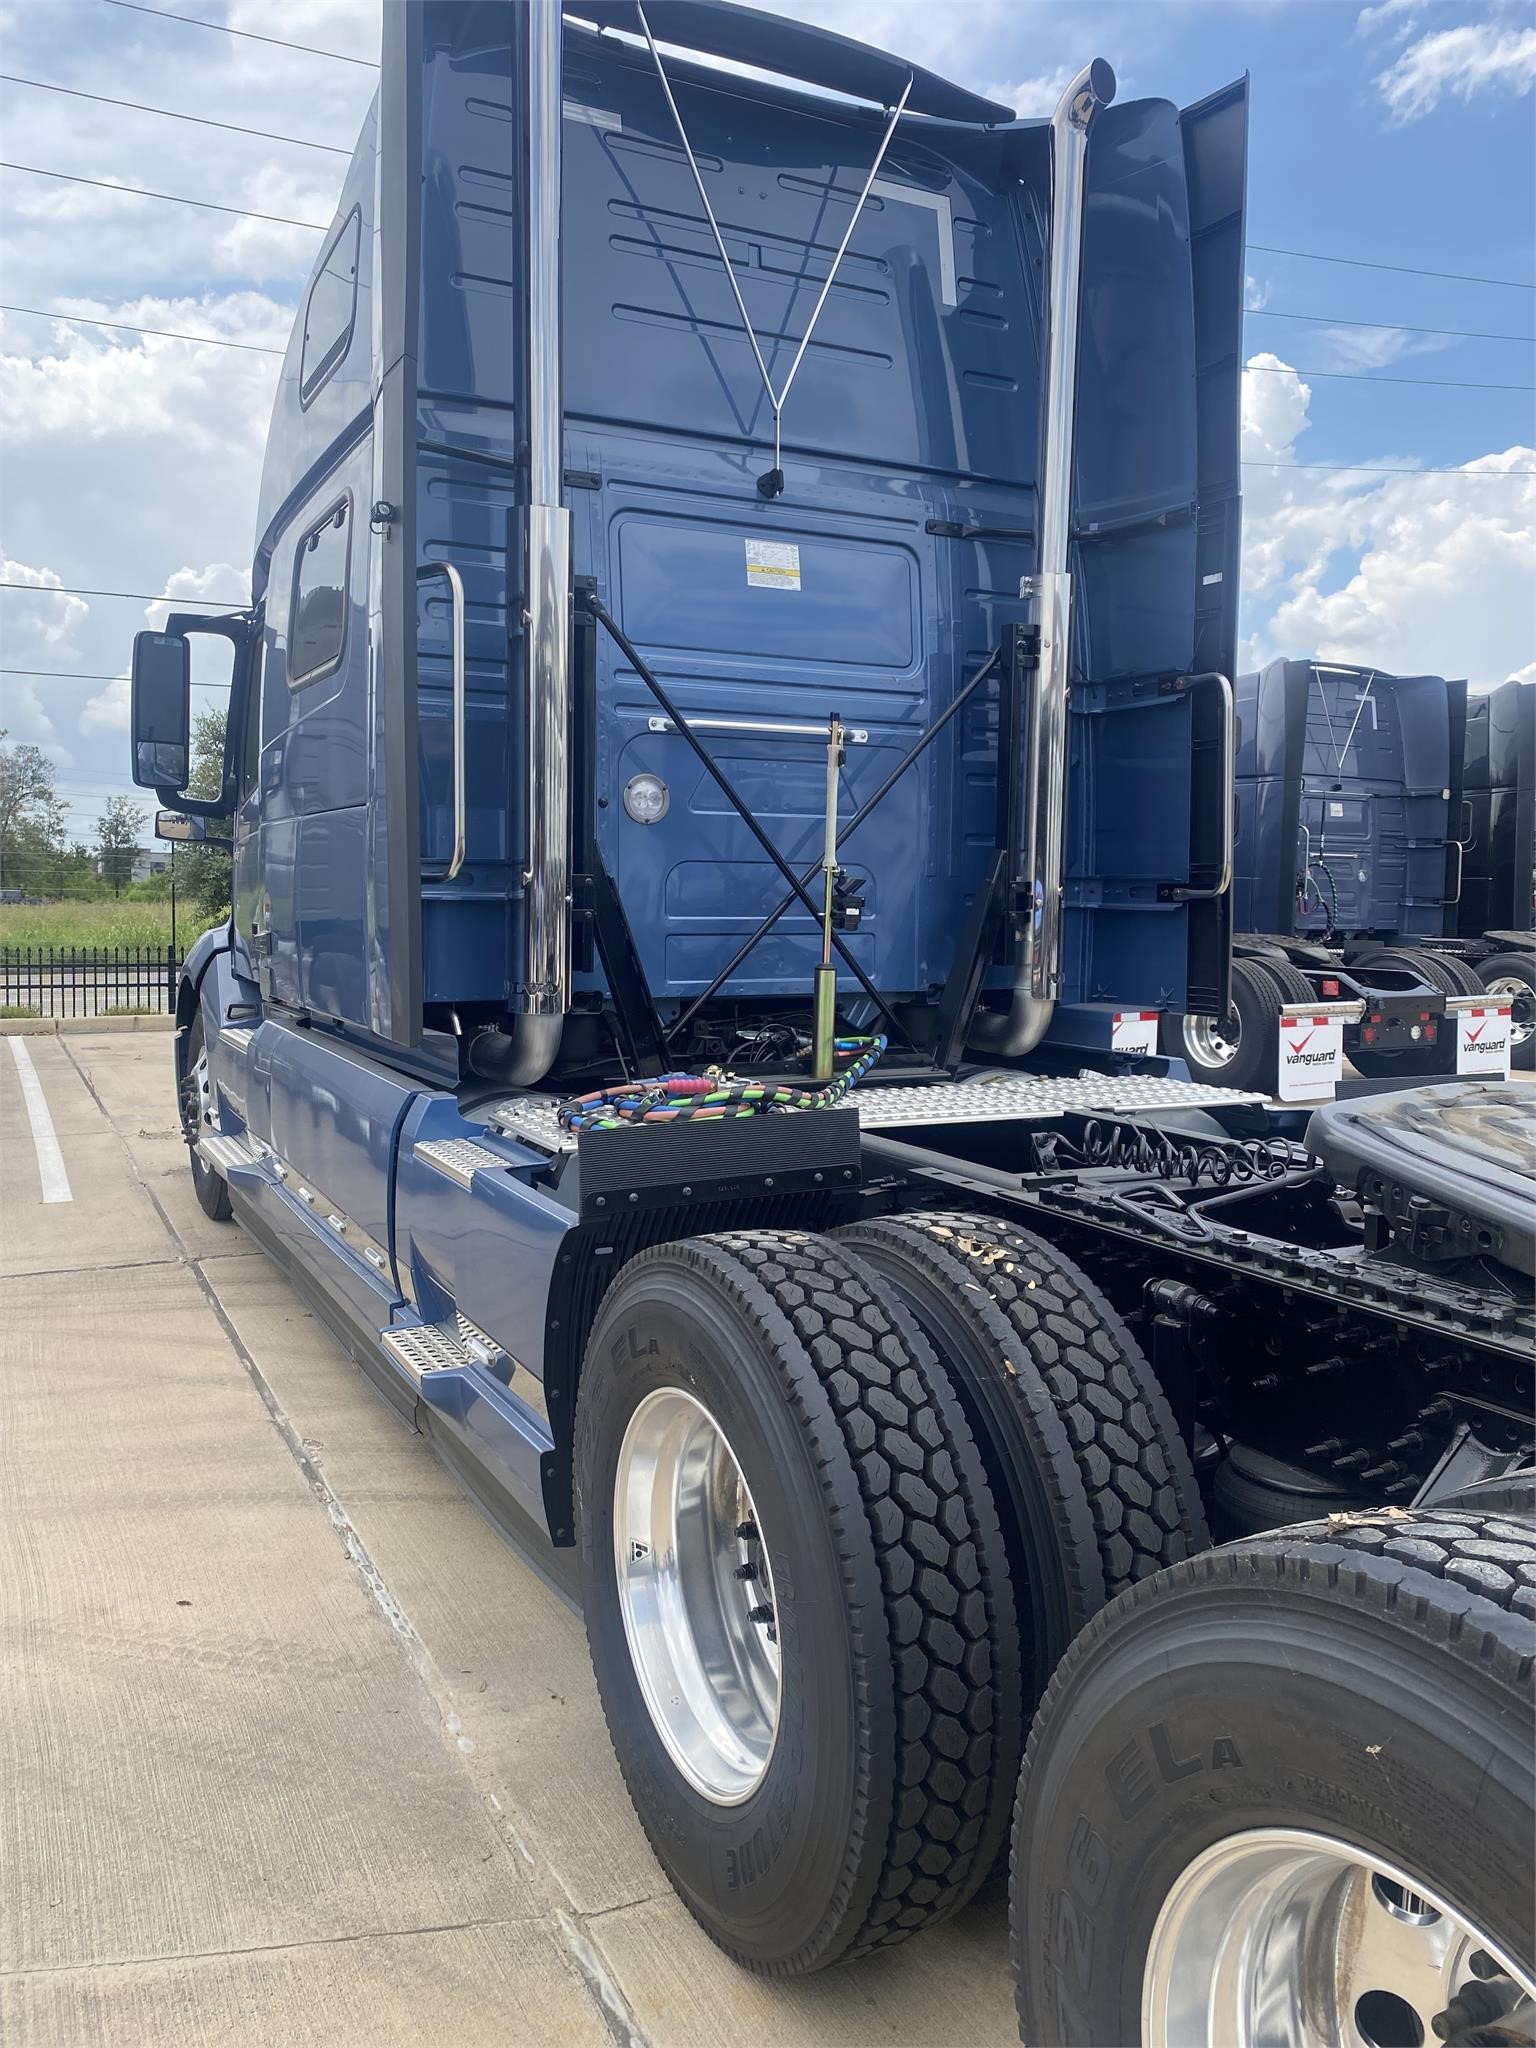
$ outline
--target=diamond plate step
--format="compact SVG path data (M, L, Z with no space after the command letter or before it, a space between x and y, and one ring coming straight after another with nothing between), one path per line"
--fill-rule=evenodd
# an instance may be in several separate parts
M478 1365L490 1365L503 1355L502 1347L461 1314L442 1322L414 1327L390 1329L380 1333L382 1346L418 1381L428 1372L458 1369Z
M1067 1111L1090 1114L1258 1104L1266 1100L1262 1094L1152 1076L1109 1076L1090 1074L1068 1077L1006 1075L975 1082L856 1087L842 1102L858 1111L862 1130L959 1123L1048 1121ZM487 1126L553 1153L576 1150L576 1136L561 1129L556 1118L560 1097L526 1095L504 1099L484 1110Z
M471 1140L462 1139L424 1141L413 1148L413 1156L466 1188L470 1188L476 1171L504 1170L510 1164L505 1158Z
M261 1150L248 1136L242 1134L228 1135L205 1126L198 1138L197 1150L204 1164L223 1176L232 1169L253 1165L263 1156Z

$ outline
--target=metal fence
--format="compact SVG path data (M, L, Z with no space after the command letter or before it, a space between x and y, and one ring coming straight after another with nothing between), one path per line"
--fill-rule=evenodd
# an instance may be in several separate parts
M174 1010L180 955L176 947L140 949L0 946L0 1011L54 1017L86 1017L115 1014L164 1013Z

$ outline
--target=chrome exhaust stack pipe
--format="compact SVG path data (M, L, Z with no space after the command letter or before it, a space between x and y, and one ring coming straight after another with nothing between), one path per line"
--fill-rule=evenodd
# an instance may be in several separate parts
M1051 120L1052 211L1045 371L1041 423L1040 482L1037 494L1037 572L1019 585L1040 634L1039 661L1028 711L1025 811L1022 837L1030 910L1018 935L1018 960L1011 1006L1006 1012L979 1012L970 1039L978 1050L1016 1057L1032 1051L1044 1036L1059 996L1071 633L1070 542L1082 251L1089 130L1100 109L1112 101L1117 85L1109 63L1096 59L1084 68L1065 90Z
M489 1032L474 1041L469 1059L475 1070L509 1086L533 1087L556 1060L571 995L570 896L570 514L563 504L563 412L560 278L562 65L562 0L532 0L515 11L525 36L524 106L527 139L525 240L527 271L526 341L529 486L525 612L528 865L524 872L524 941L521 982L512 1006L521 1012L512 1033Z

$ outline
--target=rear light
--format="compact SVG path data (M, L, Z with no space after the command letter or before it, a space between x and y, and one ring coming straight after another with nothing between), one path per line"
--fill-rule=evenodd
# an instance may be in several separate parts
M1362 1039L1368 1044L1374 1041L1376 1034L1374 1025L1366 1025L1362 1032Z
M1321 983L1321 990L1324 998L1338 998L1340 994L1340 983L1335 979L1325 979Z
M1428 1023L1431 1019L1431 1013L1427 1011L1420 1011L1418 1020L1422 1023Z

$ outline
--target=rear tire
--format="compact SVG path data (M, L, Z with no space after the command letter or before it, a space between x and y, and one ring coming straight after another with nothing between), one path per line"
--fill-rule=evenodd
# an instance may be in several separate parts
M656 1246L632 1259L607 1292L588 1344L578 1400L575 1450L578 1540L586 1622L598 1690L626 1784L653 1849L699 1925L740 1964L767 1976L795 1976L894 1942L960 1908L986 1877L1002 1848L1022 1735L1016 1629L1005 1552L980 1459L955 1396L925 1342L884 1288L847 1249L806 1233L741 1232ZM756 1779L712 1789L678 1762L690 1699L647 1697L648 1645L632 1585L650 1566L645 1542L635 1557L633 1420L651 1398L671 1394L698 1406L724 1439L749 1501L753 1537L742 1561L766 1567L749 1585L770 1617L778 1660L776 1722ZM674 1545L680 1595L672 1613L693 1614L700 1572L685 1554L686 1529ZM702 1697L725 1704L750 1733L751 1718L709 1678ZM727 1603L741 1572L728 1563L714 1571ZM682 1707L680 1738L657 1717Z
M232 1220L233 1211L225 1178L202 1161L197 1146L196 1133L208 1122L212 1098L202 1016L199 1009L188 1030L182 1088L182 1125L187 1141L194 1188L200 1208L210 1220L225 1222Z
M1193 1079L1217 1086L1272 1092L1277 1066L1280 997L1267 960L1234 959L1231 964L1231 1004L1226 1019L1220 1021L1165 1012L1160 1025L1160 1047L1165 1056L1183 1058Z
M1456 1037L1453 1017L1444 1013L1439 1022L1435 1045L1388 1050L1358 1046L1347 1055L1361 1074L1370 1077L1415 1073L1438 1075L1453 1074L1456 1068ZM1479 992L1478 986L1467 987L1468 969L1446 956L1428 955L1406 948L1367 948L1353 956L1348 965L1367 973L1372 966L1405 968L1416 973L1438 993L1451 996Z
M1327 1914L1251 1928L1245 1951L1233 1944L1235 1892L1208 1891L1209 1921L1178 1920L1177 1905L1213 1859L1265 1850L1254 1834L1282 1830L1341 1851L1353 1891L1329 1895L1363 1917L1384 1912L1383 1932L1410 1941L1398 1922L1423 1927L1400 1883L1372 1884L1372 1862L1423 1888L1527 1977L1536 1963L1530 1925L1536 1807L1532 1765L1536 1530L1529 1521L1433 1510L1406 1519L1390 1510L1260 1537L1181 1565L1134 1589L1090 1625L1057 1672L1031 1734L1014 1829L1012 1927L1021 2031L1026 2041L1070 2048L1227 2048L1241 2033L1205 1975L1221 1937L1235 1978L1246 1972L1265 2004L1265 2043L1435 2038L1431 2022L1454 1987L1407 1980L1382 1983L1374 2010L1390 2023L1381 2030L1336 2000ZM1167 1999L1195 1991L1200 2017L1181 2026ZM1322 1964L1297 1971L1297 1953Z
M1103 1604L1134 1582L1208 1546L1209 1538L1186 1449L1145 1357L1122 1321L1085 1273L1044 1239L991 1215L939 1212L872 1220L847 1227L838 1236L895 1289L938 1353L982 1452L1008 1544L1025 1658L1026 1706L1032 1709L1074 1635Z
M1516 953L1496 955L1479 963L1479 973L1486 990L1512 1002L1513 1010L1511 1029L1511 1066L1527 1071L1536 1068L1536 956Z

